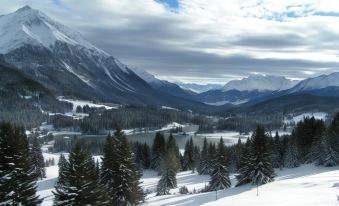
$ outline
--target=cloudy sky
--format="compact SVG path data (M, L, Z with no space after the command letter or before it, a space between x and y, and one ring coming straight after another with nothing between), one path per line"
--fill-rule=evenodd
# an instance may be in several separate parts
M163 79L202 83L224 83L232 79L236 79L258 73L276 75L283 75L289 78L298 79L339 71L339 59L338 55L339 41L339 0L203 0L1 0L0 14L10 13L27 4L34 8L41 10L54 19L80 32L93 44L116 57L126 64L132 66L142 68Z

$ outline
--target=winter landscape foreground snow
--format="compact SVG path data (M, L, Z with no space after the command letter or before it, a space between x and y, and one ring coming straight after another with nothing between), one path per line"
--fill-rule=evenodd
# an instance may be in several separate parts
M151 193L146 196L146 202L142 205L157 206L195 206L200 205L217 206L221 205L242 206L248 205L255 206L299 206L303 205L312 206L316 206L339 205L337 198L337 194L339 194L339 166L335 167L328 167L314 166L313 164L303 165L297 168L290 169L276 170L277 175L274 182L263 185L259 187L259 196L257 196L257 191L255 186L249 185L234 187L236 179L234 175L230 176L232 183L232 188L223 191L192 194L183 195L179 194L179 188L183 186L187 187L190 193L204 188L209 181L209 176L205 175L199 175L190 171L177 173L178 188L171 190L171 195L160 196L156 196L154 191L160 178L155 171L149 170L144 171L143 178L141 179L143 188ZM51 166L47 168L47 178L38 182L38 194L44 198L43 206L53 205L53 197L52 192L58 173L58 166ZM58 161L58 154L52 154L44 153L44 158L55 158L56 162ZM94 159L100 159L97 155Z

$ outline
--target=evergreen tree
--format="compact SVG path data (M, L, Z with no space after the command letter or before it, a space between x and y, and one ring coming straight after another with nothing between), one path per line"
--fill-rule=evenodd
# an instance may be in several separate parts
M146 169L150 168L150 163L151 159L150 148L147 144L148 143L144 143L143 146L142 151L142 155L143 165L144 169Z
M82 148L78 142L70 154L69 161L62 160L62 163L58 164L61 166L60 171L60 179L57 183L55 187L55 192L53 192L55 196L54 205L61 205L59 206L68 205L109 205L109 200L103 186L100 184L95 168L95 164L94 160L88 152Z
M144 200L144 196L139 180L141 178L141 174L137 168L137 167L133 160L133 156L126 138L125 134L121 130L117 130L114 135L116 142L115 163L113 169L112 187L114 203L117 205L135 205L139 204Z
M29 157L29 145L24 130L8 123L0 123L0 196L0 205L15 205L32 206L39 205L42 201L36 194L36 178Z
M162 174L161 178L158 183L157 188L157 195L165 195L169 194L169 190L177 187L176 174L176 170L177 170L175 165L177 160L176 161L176 156L174 152L171 150L169 150L166 155L164 159L162 161L161 167L162 169L161 174Z
M197 169L199 174L201 175L205 174L203 175L209 174L208 165L208 145L206 137L204 139L203 146L200 157L201 157L200 160L199 165Z
M187 141L185 147L184 156L183 169L184 171L191 170L193 169L194 165L194 147L193 140L191 137L190 140Z
M208 154L207 159L208 161L206 165L206 171L208 175L212 174L212 170L213 171L216 158L216 150L217 152L215 144L210 143L209 146L208 150Z
M46 175L44 160L42 153L41 147L39 142L37 138L35 137L34 136L32 146L30 152L30 157L34 172L36 176L36 177L41 179L47 176Z
M324 137L324 149L323 164L326 166L334 166L339 164L339 112L338 112L333 119Z
M180 155L179 148L177 145L176 141L172 134L172 132L169 136L166 146L166 152L174 155L173 159L174 159L172 163L173 163L173 166L176 170L177 171L181 169L180 159Z
M239 165L238 174L236 177L238 181L237 185L235 186L238 186L246 184L251 183L252 180L251 173L254 169L254 168L251 161L251 153L250 149L251 145L250 139L247 139L247 141L242 150L240 163Z
M271 164L270 155L270 149L268 143L268 138L266 134L265 133L265 129L261 126L257 126L257 128L252 138L251 143L251 154L252 152L251 162L253 169L251 176L252 180L252 183L256 185L261 185L270 182L274 180L274 171Z
M281 162L282 157L281 148L280 138L278 133L277 131L273 140L272 149L272 167L275 168L280 168L282 167Z
M194 146L193 151L193 168L192 172L196 171L194 170L199 167L201 158L200 153L200 148L198 146Z
M152 146L152 150L151 167L152 169L157 170L159 171L160 169L161 160L164 156L166 151L166 147L164 135L159 132L157 132Z
M293 139L291 139L288 145L285 158L285 166L289 168L299 167L298 166L300 165L299 156L298 148L294 142Z
M219 143L218 146L215 163L211 176L211 178L209 188L210 191L221 190L228 188L232 185L231 184L229 177L227 166L226 150L224 142L222 138L221 138Z

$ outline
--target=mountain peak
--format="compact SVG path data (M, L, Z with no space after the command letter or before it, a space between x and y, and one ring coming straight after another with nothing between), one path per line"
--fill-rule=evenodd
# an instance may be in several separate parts
M68 45L84 47L105 55L105 56L109 56L108 54L97 48L83 38L81 34L55 21L39 10L34 9L27 5L10 14L0 16L0 53L5 54L10 52L25 45L40 46L44 47L50 50L54 48L56 42L66 43Z
M33 9L28 5L26 5L22 7L17 10L16 12L21 12L31 10L35 10Z
M229 82L224 86L223 91L235 90L242 91L251 91L255 90L262 91L279 91L288 89L294 86L297 82L293 81L281 76L265 75L257 74L253 74L249 76L240 80L233 80Z

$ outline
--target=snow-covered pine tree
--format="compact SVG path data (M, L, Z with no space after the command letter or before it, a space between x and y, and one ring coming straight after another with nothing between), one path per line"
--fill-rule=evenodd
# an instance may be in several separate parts
M339 164L339 112L338 112L333 119L326 133L324 140L324 149L323 164L326 166L334 166Z
M177 169L175 170L178 171L181 169L180 159L180 155L179 148L177 145L176 141L174 137L171 132L171 135L170 133L169 137L166 144L166 152L169 153L174 154L174 158L173 165L174 163L173 167Z
M212 191L219 190L223 190L230 187L232 185L231 184L227 167L227 163L226 150L224 142L222 138L221 138L219 143L218 145L216 157L213 170L211 174L211 179L209 185L209 190Z
M253 167L251 159L252 158L250 149L251 145L251 143L249 139L247 139L246 143L243 148L242 150L240 163L239 165L238 174L236 177L238 181L238 182L236 186L239 186L250 183L252 180L252 171L254 170Z
M194 157L193 159L194 147L193 140L191 137L190 140L187 141L185 145L184 157L183 166L183 171L192 170L194 166Z
M32 146L30 152L30 157L32 165L34 172L35 173L37 178L41 179L47 176L46 175L44 160L42 153L41 146L38 139L35 136L33 139Z
M115 132L114 137L116 145L115 162L113 170L113 177L112 182L113 186L112 190L114 194L113 193L114 204L119 205L137 205L141 203L144 199L144 195L142 189L140 185L140 181L141 174L138 169L133 159L132 153L126 138L122 130L119 129Z
M292 139L290 139L289 144L288 144L286 153L284 163L285 167L292 168L298 167L300 166L299 155L298 148L294 142L294 140Z
M207 160L208 160L206 167L207 167L207 174L211 175L214 168L214 166L216 158L216 154L217 150L215 145L214 143L210 143L209 145L208 152Z
M192 172L195 172L195 169L199 167L200 162L201 158L200 153L200 148L198 146L194 146L193 151L193 168Z
M148 169L150 166L151 156L150 151L150 147L146 144L148 143L144 143L143 145L142 154L143 165L144 169Z
M161 166L162 170L161 174L162 174L161 178L158 183L157 188L157 195L165 195L169 194L169 190L177 187L176 174L176 169L177 171L175 164L177 160L176 161L176 156L174 152L172 150L168 150L165 157L162 161Z
M280 168L281 166L281 158L282 160L281 151L281 146L280 139L278 131L276 131L276 133L273 139L272 150L272 158L271 156L272 162L272 167L275 168Z
M166 150L166 146L165 139L162 133L158 132L157 132L154 139L152 147L152 154L151 163L150 167L155 170L159 171L161 168L160 169L161 160L165 154Z
M106 140L103 151L103 155L101 165L100 179L102 183L106 188L108 194L111 200L111 202L114 202L114 195L115 191L113 190L114 186L113 184L115 176L115 171L119 164L116 159L116 142L114 138L109 134Z
M253 166L253 170L251 176L252 180L252 184L259 185L265 184L274 180L274 175L275 177L274 171L271 164L269 143L267 135L265 134L265 130L263 126L258 125L255 132L252 137L251 142L251 166Z
M208 167L208 145L206 137L204 139L203 146L200 157L201 157L199 163L197 170L200 175L207 174L209 174Z
M69 161L62 160L63 162L59 164L61 166L60 171L60 179L57 183L55 187L55 192L53 192L55 196L54 205L58 206L71 205L108 205L110 201L105 190L103 186L99 181L99 178L96 173L94 160L89 153L89 152L82 148L80 144L77 143L70 154Z
M39 205L42 201L36 194L36 180L31 164L29 157L29 147L28 143L27 138L23 129L12 125L9 123L0 123L0 195L0 205L33 205L31 206Z

